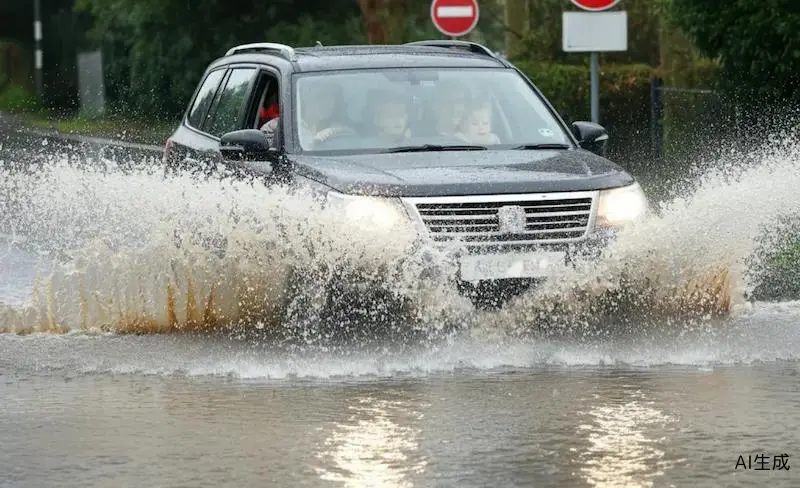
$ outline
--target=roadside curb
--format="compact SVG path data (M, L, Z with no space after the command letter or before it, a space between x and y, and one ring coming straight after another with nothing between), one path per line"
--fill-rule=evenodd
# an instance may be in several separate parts
M25 127L21 128L24 132L42 137L48 137L71 141L83 144L97 145L102 146L114 146L160 153L163 151L163 147L157 146L123 141L119 140L73 134L64 134L57 131L46 131L39 129Z
M163 151L163 147L154 145L123 141L118 139L113 139L86 135L72 134L65 134L55 130L48 130L31 127L23 122L13 115L4 112L0 112L0 128L4 128L10 131L46 138L50 138L82 144L94 146L117 147L161 154Z

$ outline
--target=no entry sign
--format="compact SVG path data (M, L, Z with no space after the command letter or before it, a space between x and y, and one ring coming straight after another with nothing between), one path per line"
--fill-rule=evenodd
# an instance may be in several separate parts
M431 18L434 24L439 31L447 36L456 37L465 35L471 31L477 24L479 17L479 9L477 0L433 0L431 4Z
M571 0L573 4L585 10L590 11L601 11L609 9L616 5L621 0Z

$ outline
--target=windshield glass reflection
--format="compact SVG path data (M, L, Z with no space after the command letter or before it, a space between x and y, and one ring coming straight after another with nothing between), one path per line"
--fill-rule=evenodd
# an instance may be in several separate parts
M393 148L426 145L460 145L490 147L513 147L530 144L570 144L569 138L544 103L520 75L512 70L483 69L479 70L418 68L405 70L385 69L359 70L339 73L309 74L298 77L295 90L297 113L295 129L299 144L304 151L381 151Z

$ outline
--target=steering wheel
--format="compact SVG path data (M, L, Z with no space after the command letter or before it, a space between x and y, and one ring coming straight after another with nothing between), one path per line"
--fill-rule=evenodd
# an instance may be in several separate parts
M347 137L360 138L360 134L352 128L348 127L342 127L334 129L336 130L324 140L317 142L312 149L317 150L326 148L329 143L336 140Z
M453 145L464 145L469 143L458 137L454 135L446 135L442 134L434 137L425 137L425 143L430 144Z

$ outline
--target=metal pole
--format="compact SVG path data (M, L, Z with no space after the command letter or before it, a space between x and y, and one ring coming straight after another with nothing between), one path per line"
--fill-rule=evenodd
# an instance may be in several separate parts
M661 78L654 78L651 83L651 137L653 153L654 158L658 160L662 159L662 152L663 130L662 122L663 112L662 91L661 89L663 81Z
M596 52L591 52L591 120L595 123L599 123L599 60L598 62L599 54Z
M37 94L41 97L43 90L43 75L42 70L43 64L41 44L42 34L41 9L40 0L34 0L34 28L35 50L35 73Z

